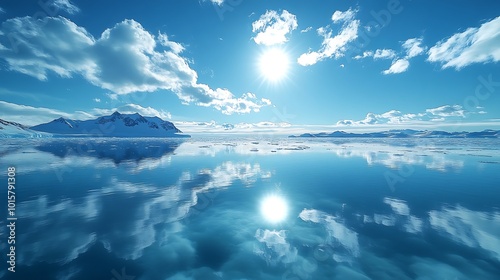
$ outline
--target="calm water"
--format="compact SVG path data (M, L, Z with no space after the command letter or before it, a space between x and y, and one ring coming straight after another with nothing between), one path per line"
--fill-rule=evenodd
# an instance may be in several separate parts
M0 201L1 264L0 279L104 279L108 280L191 279L500 279L500 140L494 140L350 140L266 139L194 139L185 140L138 140L100 139L2 141L0 149L1 184ZM16 273L7 271L7 166L16 167Z

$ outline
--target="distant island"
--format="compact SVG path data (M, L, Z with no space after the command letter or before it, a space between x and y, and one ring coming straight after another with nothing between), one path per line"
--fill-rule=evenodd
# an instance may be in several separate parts
M191 137L181 132L173 123L163 120L158 117L144 117L137 113L131 114L122 114L117 111L110 115L99 117L95 119L85 121L66 119L62 117L49 122L29 127L18 123L6 121L0 119L0 138L5 138L28 137L32 138L37 137L76 137L86 136L95 137Z
M313 138L500 138L500 130L485 130L478 132L468 132L464 131L460 132L455 132L437 131L404 129L402 130L392 130L379 132L357 133L351 133L343 131L337 131L330 133L306 133L298 135L292 135L288 137Z

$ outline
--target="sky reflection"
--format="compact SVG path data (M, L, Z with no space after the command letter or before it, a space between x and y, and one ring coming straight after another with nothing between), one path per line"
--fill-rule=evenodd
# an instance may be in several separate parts
M429 168L431 162L438 158L429 155L419 162L417 154L445 151L445 147L435 147L429 151L415 147L370 143L308 142L241 144L244 149L261 145L277 148L275 153L239 153L235 147L211 142L212 147L225 146L224 150L206 154L206 147L184 154L183 145L193 146L193 142L183 142L177 147L150 154L138 152L119 153L119 160L108 155L99 157L99 148L91 153L57 155L49 151L24 147L4 151L2 158L13 162L20 171L18 176L22 183L18 204L19 225L18 232L18 277L26 279L42 274L47 279L112 279L114 270L120 272L122 268L139 280L160 279L433 279L436 275L461 279L492 279L500 273L500 216L496 183L499 179L498 164L480 163L486 150L464 146L438 155L446 160L462 160L461 168ZM415 165L415 171L392 190L383 179L387 170L397 170L402 163ZM63 177L58 178L53 166L67 167ZM169 164L153 165L148 163L168 156ZM493 149L488 160L492 162L500 160ZM5 220L0 222L0 234L6 234ZM308 146L308 149L284 149L296 145ZM385 151L374 155L373 150ZM50 268L40 267L43 262ZM100 266L95 268L96 259Z

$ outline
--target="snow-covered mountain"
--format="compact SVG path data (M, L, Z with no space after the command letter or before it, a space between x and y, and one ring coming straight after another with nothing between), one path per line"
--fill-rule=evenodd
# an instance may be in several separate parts
M33 138L50 137L53 135L46 133L40 132L32 130L28 127L21 124L0 119L0 138Z
M309 138L313 137L318 138L389 138L500 138L500 130L485 130L478 132L464 132L428 131L429 130L422 131L407 129L402 130L392 130L379 132L359 133L350 133L342 131L337 131L330 133L323 132L314 134L310 133L305 133L297 136L293 135L289 137L302 137Z
M114 112L111 116L103 116L96 119L83 121L66 119L61 117L48 123L37 125L30 128L33 130L51 133L57 135L75 136L112 137L189 137L189 135L181 134L182 132L174 126L174 124L168 121L165 121L157 117L144 117L137 113L133 114L122 114L118 112Z

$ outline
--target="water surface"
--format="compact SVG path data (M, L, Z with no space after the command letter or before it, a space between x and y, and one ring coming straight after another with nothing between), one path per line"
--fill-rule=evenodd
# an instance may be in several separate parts
M0 149L1 181L7 182L7 166L16 166L16 249L17 263L15 274L6 270L6 242L1 242L2 262L0 277L6 279L278 279L498 279L500 270L500 141L475 139L306 139L195 138L186 140L164 139L82 139L4 140ZM3 237L7 236L6 218L1 218L0 232ZM0 217L7 217L7 207L1 207ZM1 201L7 201L6 188L0 194Z

